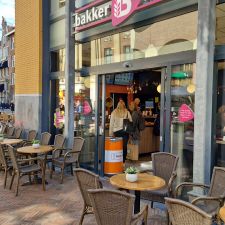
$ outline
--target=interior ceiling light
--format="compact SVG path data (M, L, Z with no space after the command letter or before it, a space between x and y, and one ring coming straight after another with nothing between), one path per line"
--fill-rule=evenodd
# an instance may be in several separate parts
M189 84L187 87L187 92L191 94L195 92L195 85L193 84Z
M161 85L160 83L157 87L157 90L160 94L161 92Z

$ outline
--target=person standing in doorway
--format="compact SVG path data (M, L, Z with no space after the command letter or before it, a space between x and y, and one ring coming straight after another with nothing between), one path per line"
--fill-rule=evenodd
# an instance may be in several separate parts
M127 154L127 145L129 137L129 134L123 130L123 123L124 119L129 119L129 121L132 121L131 115L129 111L126 108L125 104L123 100L120 100L117 105L116 109L112 112L110 120L109 132L109 136L118 137L122 137L123 139L123 162L125 162Z

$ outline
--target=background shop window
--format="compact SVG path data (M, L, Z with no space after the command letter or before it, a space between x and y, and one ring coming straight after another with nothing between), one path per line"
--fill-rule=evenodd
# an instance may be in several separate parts
M113 52L112 48L105 48L104 51L104 58L105 64L107 64L112 63L113 53Z
M65 49L59 49L61 50L53 51L51 53L51 72L55 72L64 71L65 69Z

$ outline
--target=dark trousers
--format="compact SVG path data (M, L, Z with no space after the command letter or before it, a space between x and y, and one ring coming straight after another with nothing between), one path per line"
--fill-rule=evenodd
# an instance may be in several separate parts
M115 137L122 137L123 139L123 162L125 162L127 154L127 144L129 139L129 135L128 133L123 131L124 130L121 130L114 132Z

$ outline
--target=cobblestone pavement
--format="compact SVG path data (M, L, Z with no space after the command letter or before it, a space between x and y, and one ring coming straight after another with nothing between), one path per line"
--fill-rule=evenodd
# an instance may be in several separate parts
M15 198L15 186L13 186L12 190L9 190L9 178L7 184L7 188L3 190L3 173L0 171L0 224L3 225L71 225L77 225L81 214L83 203L82 199L75 177L70 175L65 175L64 185L59 183L60 175L56 173L51 181L48 175L46 176L49 183L46 187L46 192L42 191L42 186L37 184L36 185L20 186L19 189L19 196ZM149 225L166 225L166 217L164 212L158 209L149 210ZM93 215L86 215L83 225L96 225L95 219ZM25 182L28 178L26 176L21 179L21 183ZM106 180L103 185L110 187Z

